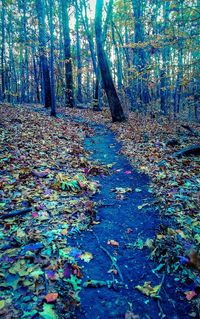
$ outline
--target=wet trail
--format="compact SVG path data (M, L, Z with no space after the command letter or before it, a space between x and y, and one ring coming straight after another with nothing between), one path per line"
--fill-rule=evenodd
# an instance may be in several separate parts
M97 217L101 222L87 231L76 234L69 238L68 244L93 254L93 259L87 264L80 260L78 265L82 266L83 284L88 280L100 280L113 282L110 288L106 286L94 288L82 288L80 294L81 306L76 315L76 319L94 319L125 318L126 311L131 311L136 317L130 315L127 319L155 319L159 318L176 319L184 319L189 318L188 314L191 310L188 304L176 295L176 288L177 284L173 275L168 277L151 271L159 265L149 260L150 252L148 248L138 249L134 246L137 240L142 239L144 243L148 238L153 238L160 225L158 209L153 205L154 198L149 190L149 180L147 176L137 172L120 152L121 146L111 131L104 126L95 124L78 117L65 116L59 113L58 117L71 119L76 122L83 123L93 128L95 132L94 136L85 138L85 149L91 152L90 159L103 164L114 164L108 176L97 176L93 179L101 183L100 192L93 197L94 201L101 202L101 206L98 210ZM161 300L150 298L144 295L135 289L135 285L143 285L145 281L151 282L152 287L162 283L160 294ZM132 192L126 193L123 200L116 198L116 194L111 190L117 187L132 188ZM111 268L113 257L119 270L117 276L109 272ZM110 239L119 242L119 247L113 247L106 244ZM147 203L153 203L141 209L141 205ZM45 114L44 109L36 110ZM135 191L138 187L139 191Z

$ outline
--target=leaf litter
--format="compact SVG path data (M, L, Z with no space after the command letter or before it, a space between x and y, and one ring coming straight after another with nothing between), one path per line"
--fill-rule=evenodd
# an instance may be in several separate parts
M59 318L59 313L66 313L66 318L70 317L75 309L80 303L79 293L82 285L82 274L79 262L89 263L94 257L91 253L68 245L68 237L87 229L96 223L96 203L92 200L92 196L99 191L100 185L94 180L95 176L109 174L109 167L90 162L87 158L89 154L83 149L83 142L86 135L92 134L92 130L87 125L74 123L66 120L50 118L22 107L14 108L2 105L1 115L0 154L0 236L1 240L0 247L1 270L0 275L0 288L2 292L0 300L0 316L7 318L15 317L32 318L37 314L46 319Z
M24 207L32 207L33 211L21 216L1 221L1 255L4 265L0 274L1 286L4 291L0 306L0 313L5 316L23 314L22 318L32 318L38 313L45 318L57 318L57 313L72 310L80 303L79 293L81 289L81 269L77 263L82 255L87 263L94 257L88 252L79 251L76 247L67 247L67 237L88 228L95 222L95 204L90 197L99 189L99 184L90 179L90 175L109 174L109 167L88 162L87 153L82 146L84 136L92 134L92 130L86 124L68 123L59 119L53 119L37 114L31 113L24 109L17 109L20 121L16 121L16 109L3 109L1 142L3 146L0 155L1 176L0 187L1 200L0 205L2 216L17 209L21 211ZM148 174L152 180L150 191L156 195L162 219L159 231L155 239L148 239L148 243L139 238L133 246L137 249L148 247L151 251L151 257L160 263L152 272L160 272L175 273L177 280L193 288L184 290L185 299L194 301L198 307L200 281L199 276L200 263L199 258L199 231L200 223L198 211L200 189L199 184L199 176L200 160L194 156L177 158L173 156L180 144L184 147L199 142L199 137L187 135L180 131L181 122L168 123L164 118L157 120L150 117L142 117L138 114L131 114L128 126L124 124L115 124L109 125L117 134L119 140L123 142L123 152L137 169ZM87 109L83 114L78 110L66 110L71 115L85 116L85 119L108 124L110 116L106 110L97 115ZM149 281L135 287L149 297L156 297L161 287ZM49 292L59 297L52 304L44 303L44 298ZM106 282L99 283L93 279L87 282L92 287L110 285ZM178 136L180 143L173 145L166 141ZM15 292L14 301L8 292L11 287ZM141 211L149 205L145 203L138 207ZM17 308L17 302L20 295L21 306ZM119 188L118 196L126 192ZM127 311L127 316L134 317L131 311ZM135 189L135 193L140 193L142 189ZM193 125L193 129L198 130L198 126ZM131 174L131 170L124 173ZM11 268L11 273L6 271Z
M128 157L133 167L144 173L149 175L151 179L151 184L149 190L156 198L155 204L159 208L161 219L160 228L155 238L151 239L150 252L150 257L158 262L157 272L173 273L176 277L176 281L183 284L182 294L188 301L192 300L197 311L191 314L195 316L200 312L200 279L199 275L200 265L200 216L199 212L200 200L200 160L197 152L188 156L187 151L184 156L180 156L180 150L190 149L194 146L200 148L200 127L198 123L193 123L180 119L174 120L172 117L154 116L130 112L128 123L116 123L110 124L110 115L108 109L104 109L101 113L96 114L91 110L85 110L80 114L80 110L70 110L71 115L81 116L90 121L94 121L99 124L103 123L114 131L119 141L122 142L122 153ZM152 204L150 203L145 203L137 207L141 212ZM142 238L133 247L141 249L147 246L142 244ZM123 194L118 194L118 199L124 199ZM140 193L140 188L133 191ZM186 289L188 287L194 289L192 290Z

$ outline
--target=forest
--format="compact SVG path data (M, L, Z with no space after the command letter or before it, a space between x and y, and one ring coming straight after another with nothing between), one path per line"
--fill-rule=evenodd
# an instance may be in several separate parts
M200 40L199 33L200 5L198 0L0 0L0 266L0 318L71 319L160 319L177 319L200 318L200 82Z

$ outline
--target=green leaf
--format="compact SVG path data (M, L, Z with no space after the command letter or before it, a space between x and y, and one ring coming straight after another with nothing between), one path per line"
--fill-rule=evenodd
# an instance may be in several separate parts
M41 312L39 313L42 318L47 319L57 319L59 318L57 314L55 312L53 308L53 305L49 304L46 304L46 302L43 306L43 312Z
M154 298L160 298L159 295L158 296L161 287L161 283L160 285L157 285L153 287L151 286L151 282L145 282L143 286L138 285L134 287L138 290L147 296Z
M77 276L72 275L69 277L71 278L66 281L71 284L73 288L74 291L80 290L81 288L80 286L81 280L76 277Z
M1 300L0 303L0 309L3 309L5 305L5 300Z
M90 280L86 281L83 285L83 287L87 288L88 287L97 288L106 286L109 284L105 281L99 280Z
M35 310L31 310L33 311L28 312L30 311L26 311L24 312L22 317L20 318L25 318L30 319L36 315L37 313L37 311Z
M139 238L136 242L135 245L135 247L141 250L142 250L145 244L143 240Z
M41 269L37 269L35 270L32 272L31 272L29 276L33 277L34 279L38 279L40 275L43 275L44 273Z

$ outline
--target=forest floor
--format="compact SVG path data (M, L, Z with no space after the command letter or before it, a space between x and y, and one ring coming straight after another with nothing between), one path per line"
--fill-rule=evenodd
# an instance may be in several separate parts
M184 128L188 123L172 122L162 119L157 120L131 113L128 124L110 124L109 112L95 113L90 110L72 110L60 109L58 118L50 118L42 107L13 107L1 105L0 136L1 149L0 154L1 177L0 186L0 236L1 240L0 249L1 258L0 285L2 292L0 299L0 317L5 318L89 318L123 318L127 319L146 318L199 318L200 300L199 254L200 236L200 217L198 213L200 184L199 174L200 161L198 156L188 156L178 157L172 156L176 151L190 145L199 144L199 126L189 123L190 130Z

